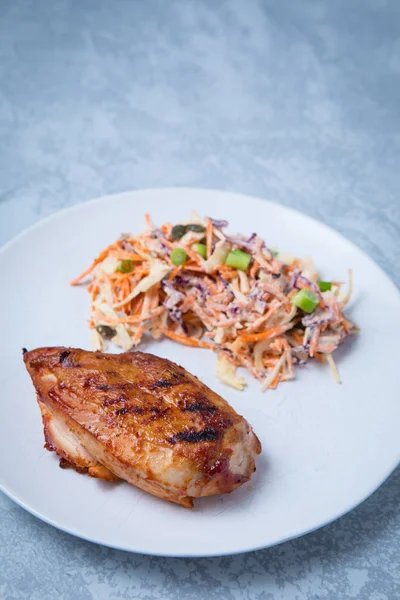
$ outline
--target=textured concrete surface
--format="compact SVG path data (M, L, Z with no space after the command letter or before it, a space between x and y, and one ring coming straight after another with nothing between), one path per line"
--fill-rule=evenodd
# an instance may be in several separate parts
M0 244L49 213L103 194L137 188L177 185L213 187L258 195L297 208L333 226L364 249L399 284L400 243L400 3L395 0L270 1L154 0L80 0L1 0L0 5ZM346 517L320 531L272 549L231 558L190 560L150 558L106 549L79 540L43 524L0 495L0 599L190 599L205 598L277 600L361 598L375 600L393 600L400 596L400 474L398 470L374 496Z

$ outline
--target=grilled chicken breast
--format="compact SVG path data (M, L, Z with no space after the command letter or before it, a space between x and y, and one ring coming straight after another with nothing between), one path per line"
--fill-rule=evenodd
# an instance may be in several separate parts
M245 419L237 414L228 403L184 369L168 360L140 352L117 354L105 354L64 347L53 347L24 351L24 361L35 387L44 425L45 447L61 456L60 466L71 466L92 476L112 480L120 478L154 495L187 507L193 507L193 498L230 492L250 479L255 469L255 456L261 452L260 442Z

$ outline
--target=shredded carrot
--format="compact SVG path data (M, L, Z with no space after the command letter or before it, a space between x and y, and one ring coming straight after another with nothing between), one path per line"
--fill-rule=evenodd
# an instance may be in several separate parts
M303 336L300 332L296 330L292 330L291 333L292 336L299 345L302 345L303 343Z
M172 224L170 223L166 223L161 226L161 229L163 233L166 237L169 237L170 234L172 229Z
M299 266L300 262L299 259L295 259L293 262L284 269L286 273L287 274L291 274L294 270L295 268Z
M182 317L185 322L195 324L201 324L201 321L198 316L194 315L193 313L187 312Z
M191 249L192 248L187 245L186 244L185 249L185 250L187 254L193 262L196 265L201 267L201 271L204 272L204 267L201 266L201 258L199 254Z
M133 315L139 315L141 312L143 307L144 299L144 295L145 294L141 293L132 301L133 305L132 312Z
M98 257L94 260L90 267L87 269L76 278L71 281L70 285L74 286L78 284L81 280L91 274L95 267L105 259L113 248L115 247L115 244L112 244L109 246L100 253Z
M190 263L186 266L185 264L185 270L190 271L192 271L198 273L204 273L204 268L200 266L195 266Z
M280 304L276 304L275 306L271 306L265 314L257 319L248 329L245 333L248 333L257 329L258 329L271 318L274 313L276 313L281 306Z
M183 266L184 265L179 265L172 271L168 278L169 281L172 281L181 270L182 272Z
M135 325L140 324L145 321L153 320L160 315L165 311L165 307L162 306L146 314L139 314L135 316L119 317L116 319L106 317L102 317L102 322L110 324L124 324Z
M231 267L223 265L215 267L215 271L219 272L224 278L225 279L232 279L237 278L237 271Z
M268 357L268 356L264 358L263 361L264 366L271 368L275 367L278 360L275 356L275 358Z
M135 271L135 276L136 276L138 280L142 279L143 277L149 275L150 271L150 268L146 266L139 266Z
M145 222L147 227L152 230L154 229L154 224L153 226L152 220L149 214L147 213L145 213Z
M198 347L202 348L215 349L215 344L214 344L200 340L194 339L184 335L180 335L168 329L162 329L162 332L168 337L173 340L181 343L188 346Z
M149 255L149 251L147 249L141 242L136 239L132 238L131 238L127 241L136 248L138 252L143 254L143 255L147 256Z
M94 302L99 292L99 288L97 284L95 285L93 285L91 289L91 301Z
M277 336L291 328L292 327L291 323L286 325L274 327L266 331L259 333L249 334L245 334L237 337L242 342L252 343L260 341L266 339L272 338Z

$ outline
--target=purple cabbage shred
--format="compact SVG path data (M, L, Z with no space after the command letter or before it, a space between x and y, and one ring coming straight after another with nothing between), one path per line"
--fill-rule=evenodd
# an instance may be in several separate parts
M218 229L222 229L228 227L229 224L228 221L224 220L215 219L208 217L210 219L213 226L214 227Z
M333 311L329 306L326 311L317 310L313 314L306 316L302 319L302 323L305 327L314 325L315 326L319 326L323 324L327 323L332 320L333 316Z

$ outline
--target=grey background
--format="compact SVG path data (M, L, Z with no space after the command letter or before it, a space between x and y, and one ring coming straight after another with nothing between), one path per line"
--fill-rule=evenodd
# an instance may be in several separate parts
M176 185L213 187L258 195L297 208L331 225L363 248L399 285L400 181L400 3L396 0L281 1L110 0L0 0L0 244L49 213L102 194L136 188ZM36 520L0 494L0 598L37 600L218 598L274 600L364 598L379 600L398 599L400 586L400 548L399 469L372 498L341 520L308 536L265 551L226 558L191 560L152 558L105 549L74 538Z

